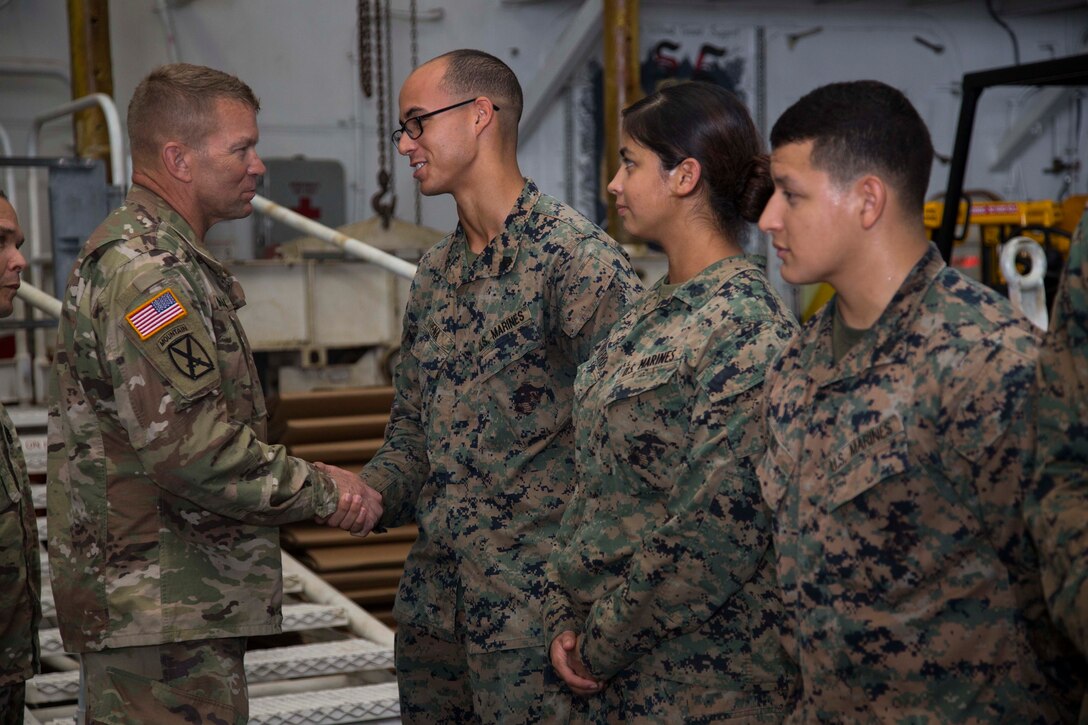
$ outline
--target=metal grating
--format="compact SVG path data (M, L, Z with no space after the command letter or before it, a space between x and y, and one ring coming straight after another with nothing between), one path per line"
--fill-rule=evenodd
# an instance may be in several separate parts
M250 725L336 725L399 716L399 697L396 683L382 683L380 684L253 699L250 704Z
M394 655L392 650L365 640L345 640L324 643L251 651L246 654L245 663L247 680L251 683L288 679L386 669L393 667ZM79 671L69 671L38 675L29 681L27 691L28 702L35 704L74 699L78 697L79 683Z

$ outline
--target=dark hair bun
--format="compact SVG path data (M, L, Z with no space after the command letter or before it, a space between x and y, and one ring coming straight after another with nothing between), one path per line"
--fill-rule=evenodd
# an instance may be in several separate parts
M738 181L735 202L736 208L741 217L751 223L757 223L774 190L774 185L771 177L769 157L765 154L759 154L748 162Z

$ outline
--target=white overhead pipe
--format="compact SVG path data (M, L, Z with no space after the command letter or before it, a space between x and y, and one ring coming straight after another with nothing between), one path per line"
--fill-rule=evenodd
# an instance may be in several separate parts
M416 266L406 261L317 222L257 194L251 201L255 210L275 220L340 247L351 256L370 262L404 278L411 279L415 276Z
M104 93L94 93L74 100L38 115L33 120L32 130L28 139L27 155L31 157L37 156L38 137L42 126L48 121L70 115L76 112L96 105L101 108L106 122L110 148L111 176L114 185L123 188L128 186L125 170L121 125L119 115L114 100Z
M36 287L24 281L20 285L17 291L17 296L28 304L54 318L59 318L62 310L62 302Z

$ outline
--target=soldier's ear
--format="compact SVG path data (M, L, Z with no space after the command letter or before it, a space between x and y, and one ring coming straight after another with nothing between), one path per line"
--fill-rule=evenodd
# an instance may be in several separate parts
M165 170L172 177L184 182L190 182L192 178L191 159L192 149L179 142L171 141L164 144L161 150L161 159Z

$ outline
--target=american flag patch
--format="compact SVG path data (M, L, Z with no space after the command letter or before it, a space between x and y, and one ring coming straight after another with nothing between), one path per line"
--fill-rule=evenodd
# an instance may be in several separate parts
M187 312L169 288L128 314L126 318L142 341L146 339L172 322L185 316Z

